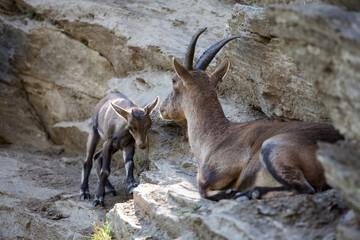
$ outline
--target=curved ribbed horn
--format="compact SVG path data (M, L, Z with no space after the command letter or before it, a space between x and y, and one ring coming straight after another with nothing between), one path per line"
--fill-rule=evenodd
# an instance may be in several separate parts
M238 38L241 36L231 36L221 40L214 44L204 52L198 61L195 67L195 69L206 70L206 69L215 56L222 47L230 41L236 38Z
M195 33L190 41L186 54L184 59L183 64L186 68L186 69L191 70L193 65L193 61L195 49L196 44L198 37L207 29L206 27L199 30Z

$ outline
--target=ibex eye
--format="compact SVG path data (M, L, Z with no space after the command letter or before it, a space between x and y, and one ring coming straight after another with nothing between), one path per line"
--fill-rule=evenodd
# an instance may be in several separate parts
M128 127L129 131L133 132L134 131L132 127L128 126L130 127Z
M175 79L172 79L172 83L174 84L176 82Z

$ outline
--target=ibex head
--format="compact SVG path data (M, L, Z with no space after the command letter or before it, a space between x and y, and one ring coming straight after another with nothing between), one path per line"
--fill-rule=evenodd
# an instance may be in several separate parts
M193 35L188 47L183 64L180 64L174 57L173 62L176 74L172 77L173 86L173 91L162 102L160 106L160 114L163 119L168 120L177 121L179 122L185 119L184 110L184 101L189 98L186 97L187 94L196 94L196 91L206 91L210 89L215 89L216 85L224 78L230 66L230 62L226 59L222 62L216 70L209 76L205 71L206 69L217 53L225 44L234 39L240 36L232 36L224 39L216 43L206 50L193 68L193 61L196 43L198 38L207 28L203 28Z
M156 97L156 99L143 108L135 107L130 110L123 109L123 108L111 102L110 103L113 109L118 115L126 120L128 130L135 140L137 146L138 146L142 149L146 148L147 144L147 133L151 126L152 122L150 117L150 113L151 113L158 103L159 97Z

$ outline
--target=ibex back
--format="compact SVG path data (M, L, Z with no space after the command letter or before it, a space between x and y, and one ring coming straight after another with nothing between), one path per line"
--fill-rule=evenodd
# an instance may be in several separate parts
M104 205L105 188L109 191L111 195L115 195L115 189L107 178L110 174L110 166L111 156L120 149L123 150L123 157L125 162L126 176L126 188L130 194L137 185L133 176L133 156L135 152L135 144L144 149L147 145L147 133L152 124L150 114L156 106L158 102L158 96L154 101L143 108L139 108L135 103L123 94L113 93L102 99L95 107L92 116L92 127L88 138L87 147L87 154L82 173L82 183L80 191L80 196L82 200L90 197L88 186L88 180L92 165L93 157L96 165L96 172L100 182L92 205L96 206L97 204ZM101 137L104 141L103 148L94 155L95 149Z
M202 55L194 69L192 65L195 46L200 34L207 28L198 31L191 40L182 66L175 58L173 61L176 74L173 77L173 92L161 103L160 112L163 119L177 121L187 120L187 127L190 146L198 164L197 180L199 191L202 197L213 200L230 199L242 200L260 198L269 198L292 195L300 193L313 193L327 187L323 168L316 158L317 141L334 142L343 138L334 128L327 124L318 123L251 121L253 122L236 123L229 121L225 116L216 93L216 85L225 77L230 65L229 60L225 59L212 74L208 75L205 70L218 51L229 41L239 36L233 36L220 41L212 46Z

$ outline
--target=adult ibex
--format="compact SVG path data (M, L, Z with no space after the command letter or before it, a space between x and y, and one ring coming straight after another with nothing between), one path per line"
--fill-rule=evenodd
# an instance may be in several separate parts
M198 164L197 180L199 191L202 197L213 200L228 199L235 199L240 200L286 196L302 193L313 193L327 187L323 168L316 158L317 141L334 142L343 138L335 129L327 124L320 123L256 121L237 123L229 121L225 116L219 101L215 87L225 77L230 65L229 61L225 59L210 76L204 71L218 51L229 41L239 36L233 36L220 41L212 46L202 55L194 68L192 64L196 42L200 34L206 30L205 28L198 31L191 40L182 66L174 57L173 62L176 74L172 77L173 89L170 95L161 103L160 112L163 119L175 121L187 120L187 127L190 146Z
M92 167L93 156L96 164L96 172L99 179L99 185L93 202L94 208L97 204L104 205L105 188L109 191L111 195L115 195L115 189L107 178L110 174L110 166L111 156L120 149L123 150L123 157L125 162L126 176L126 186L129 193L132 193L133 189L138 186L133 177L133 156L135 152L135 143L142 149L146 148L147 144L147 133L152 124L150 114L156 106L158 102L158 96L154 101L143 108L139 108L134 102L124 95L119 93L114 93L108 95L99 102L95 107L92 114L92 126L91 131L88 137L87 148L87 154L82 173L82 183L80 191L81 201L86 198L90 199L88 184L89 175ZM94 155L95 149L101 137L104 141L103 148Z

